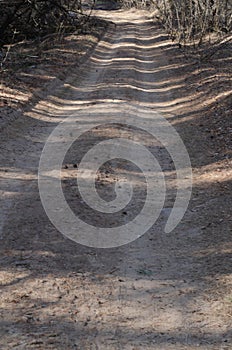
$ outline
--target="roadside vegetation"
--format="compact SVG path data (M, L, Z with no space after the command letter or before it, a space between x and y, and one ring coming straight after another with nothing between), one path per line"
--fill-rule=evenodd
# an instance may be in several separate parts
M232 40L232 0L149 0L119 0L123 7L129 8L133 7L154 9L158 10L156 16L163 24L166 30L173 40L177 40L182 45L186 45L193 44L194 47L199 47L205 41L206 37L210 43L215 44L215 38L224 43Z
M83 10L83 6L81 0L6 0L0 0L0 43L1 45L11 44L20 41L30 39L41 38L46 35L55 33L60 34L72 31L76 29L84 26L91 13L91 9L94 5L95 1L91 2L89 7L90 11L88 16Z

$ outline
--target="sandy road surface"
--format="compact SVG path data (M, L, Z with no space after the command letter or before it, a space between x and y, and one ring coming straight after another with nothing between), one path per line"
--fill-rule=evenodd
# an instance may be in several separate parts
M172 162L165 149L147 133L120 125L110 126L107 119L112 113L121 117L124 112L144 114L154 123L153 114L156 110L171 121L176 105L182 101L173 102L165 50L168 44L166 37L160 29L152 24L144 13L115 11L100 14L117 24L110 26L91 57L77 72L71 72L65 83L59 86L7 129L1 142L1 158L5 160L1 170L2 193L1 234L1 306L0 349L155 349L160 350L231 349L230 328L227 303L230 293L226 287L229 276L229 257L221 258L223 249L229 249L227 241L217 242L221 250L219 254L214 245L209 248L212 236L219 229L212 226L212 232L208 233L204 216L216 217L212 209L215 203L226 206L227 196L220 199L212 198L205 204L195 192L184 220L171 234L165 234L163 229L176 195ZM67 201L74 212L89 223L112 227L129 220L141 209L145 199L145 180L138 168L119 160L106 164L99 173L97 187L101 197L111 200L114 196L114 181L131 173L135 188L135 202L115 215L96 214L83 204L77 191L75 179L78 170L72 165L79 163L85 153L97 142L116 137L122 137L142 142L156 155L167 175L168 190L164 208L157 224L138 240L118 248L106 249L96 249L80 245L62 236L49 221L43 209L39 196L37 181L38 164L45 141L56 125L73 114L78 125L90 125L99 114L103 125L82 135L81 139L73 144L64 161L62 173L63 188ZM224 294L220 290L221 275L223 275ZM224 226L224 236L229 228Z

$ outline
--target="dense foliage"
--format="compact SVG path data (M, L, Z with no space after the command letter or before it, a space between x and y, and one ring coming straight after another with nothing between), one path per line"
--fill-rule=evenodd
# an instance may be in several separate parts
M159 13L159 17L162 21L166 29L172 37L179 40L179 42L187 42L196 40L200 45L206 34L214 32L218 34L229 34L232 30L232 0L119 0L126 7L148 8L149 7L158 9Z
M180 41L186 41L197 40L200 45L202 40L206 34L214 32L220 34L226 34L232 31L232 0L160 0L156 2L158 8L163 22L166 28L172 36Z
M0 45L30 38L40 37L55 32L64 32L78 25L82 12L82 5L81 0L0 0Z

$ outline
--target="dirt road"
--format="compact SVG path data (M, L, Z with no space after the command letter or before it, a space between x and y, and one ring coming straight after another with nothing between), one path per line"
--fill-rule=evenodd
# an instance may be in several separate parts
M151 21L147 13L132 11L119 11L97 12L105 18L113 22L89 59L75 72L71 71L64 84L60 83L57 87L5 130L1 143L1 159L2 207L0 231L1 243L1 306L0 349L106 349L206 350L231 349L231 250L230 191L220 187L224 175L216 171L217 163L210 167L210 155L200 133L195 133L186 114L182 122L178 122L181 108L191 108L192 101L188 101L185 95L177 97L176 92L184 84L171 75L172 66L167 59L170 43L161 29ZM167 193L164 207L156 224L143 236L129 244L109 249L97 249L84 246L65 238L50 222L41 204L38 188L38 169L41 152L48 137L60 121L73 115L78 126L89 126L99 117L102 125L85 133L71 147L63 163L62 182L66 199L73 211L89 224L113 227L130 221L142 208L146 195L146 181L138 168L121 160L106 163L99 172L96 186L101 197L111 201L115 197L114 188L115 180L132 176L135 194L131 205L116 214L97 214L83 203L77 190L76 179L79 162L87 151L99 141L121 137L143 143L159 159L167 181ZM146 132L127 127L127 112L148 119L153 126L155 112L159 112L176 127L187 147L193 166L193 195L185 217L175 230L170 233L164 233L164 227L174 202L176 193L175 172L170 157L163 147ZM119 118L119 124L109 125L111 114ZM121 121L125 114L125 126ZM212 190L214 183L219 184Z

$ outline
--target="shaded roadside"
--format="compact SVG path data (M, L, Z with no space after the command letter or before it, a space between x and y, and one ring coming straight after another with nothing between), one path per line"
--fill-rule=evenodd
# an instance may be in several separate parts
M78 32L67 35L60 35L49 36L40 40L27 41L12 46L4 61L1 66L0 75L1 75L0 86L0 130L2 131L9 123L22 116L23 111L30 108L41 98L45 97L48 91L56 88L63 83L67 75L73 70L77 69L82 63L86 61L105 32L110 23L101 19L94 17L89 20L88 24L83 32Z

